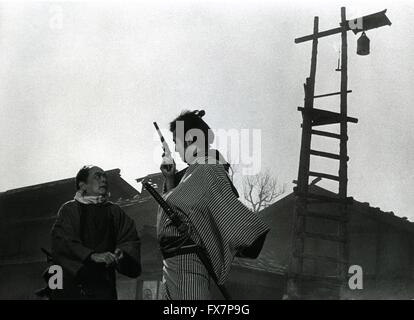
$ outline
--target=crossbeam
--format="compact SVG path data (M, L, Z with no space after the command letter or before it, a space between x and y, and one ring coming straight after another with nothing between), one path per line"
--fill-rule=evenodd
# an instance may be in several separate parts
M359 32L381 27L386 25L390 25L392 24L388 18L385 14L387 10L385 10L372 14L354 19L346 20L345 24L347 31L352 30L355 34ZM320 38L340 33L342 32L342 26L335 28L320 32L315 35L313 34L297 38L294 41L296 44L312 40L316 37L316 38Z

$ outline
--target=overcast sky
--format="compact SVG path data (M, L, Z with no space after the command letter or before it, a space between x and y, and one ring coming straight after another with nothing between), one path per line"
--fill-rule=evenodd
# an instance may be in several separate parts
M299 157L301 116L296 107L303 106L303 83L309 72L311 43L294 44L294 38L312 33L314 15L319 15L321 30L337 27L340 19L340 6L346 4L348 18L354 18L386 9L393 26L368 31L367 35L371 40L371 55L364 57L355 55L357 37L349 32L349 88L354 91L349 96L349 115L359 118L359 124L349 124L349 195L413 220L414 158L413 94L414 74L414 4L410 1L198 1L88 2L0 2L0 122L1 144L0 191L72 177L83 164L96 164L106 169L120 168L122 176L128 181L158 171L159 163L153 160L154 148L159 148L158 141L154 139L152 122L156 120L163 129L183 109L206 109L205 119L214 129L261 129L261 168L268 169L291 189L291 181L296 179ZM331 92L339 90L340 74L336 72L340 35L320 39L316 94ZM311 164L313 169L337 173L336 161L315 159ZM339 111L339 97L317 101L316 107ZM334 142L321 138L314 141L314 148L330 151L339 149ZM335 183L325 184L320 185L336 191Z

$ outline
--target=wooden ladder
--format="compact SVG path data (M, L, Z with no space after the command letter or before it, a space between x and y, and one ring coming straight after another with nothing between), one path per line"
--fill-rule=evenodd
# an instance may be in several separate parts
M296 200L294 212L292 239L292 251L289 264L287 292L289 299L299 299L335 297L330 293L325 296L318 296L316 292L319 288L323 294L325 288L335 288L336 292L340 292L340 288L347 283L348 265L348 235L347 231L348 213L347 207L352 202L352 198L347 197L347 161L349 160L347 152L347 122L357 123L358 119L347 116L347 96L350 91L347 86L347 30L345 8L341 8L341 38L342 42L341 57L341 80L340 91L321 95L315 95L315 84L318 44L318 17L314 18L310 75L306 80L304 87L305 94L304 107L298 108L303 118L299 168L297 185L294 189ZM339 185L339 190L336 196L317 194L311 190L309 182L310 177L336 181ZM338 175L312 171L310 169L310 162L311 156L326 158L339 162L339 168ZM339 154L311 149L311 141L313 135L334 139L339 142ZM338 113L320 109L314 108L314 100L334 95L340 95L340 109ZM315 240L321 243L329 242L337 248L335 256L307 252L306 247L309 241ZM307 271L303 264L308 260L312 260L316 263L332 263L335 267L335 274L328 276ZM325 220L336 224L336 234L309 231L307 221L310 217L316 221ZM337 213L325 212L313 208L317 204L325 203L338 205ZM321 130L316 130L315 127L339 123L340 128L339 134Z

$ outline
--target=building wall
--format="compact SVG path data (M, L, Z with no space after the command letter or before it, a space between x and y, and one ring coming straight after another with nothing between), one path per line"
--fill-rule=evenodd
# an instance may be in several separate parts
M349 259L350 265L360 265L364 273L364 290L346 290L342 291L343 298L357 299L362 298L367 299L382 298L380 299L414 298L414 240L413 233L401 228L386 223L375 217L361 213L361 208L350 206L350 220L348 225L349 237ZM264 218L274 229L270 234L264 246L271 248L276 248L275 258L280 265L287 265L290 253L290 242L292 229L294 208L294 197L291 195L263 211ZM319 240L307 240L305 244L305 252L313 254L335 256L338 248L334 242ZM337 234L336 223L318 219L307 218L307 231ZM335 275L336 268L335 264L305 260L305 271L321 275ZM317 207L318 211L335 214L339 212L335 205L324 204ZM284 251L283 246L288 249Z
M249 299L256 300L277 300L282 299L286 289L286 276L270 272L262 271L244 267L237 266L233 266L226 284L227 287L232 299L249 300Z

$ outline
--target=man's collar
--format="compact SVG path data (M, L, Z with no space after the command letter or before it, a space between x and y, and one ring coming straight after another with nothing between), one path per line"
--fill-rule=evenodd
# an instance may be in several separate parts
M107 202L108 198L109 198L109 194L97 196L88 196L84 195L80 190L78 191L77 191L74 197L75 200L81 203L86 204L99 204Z

